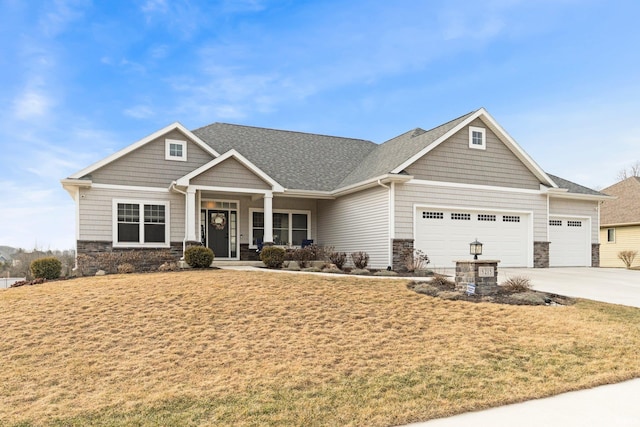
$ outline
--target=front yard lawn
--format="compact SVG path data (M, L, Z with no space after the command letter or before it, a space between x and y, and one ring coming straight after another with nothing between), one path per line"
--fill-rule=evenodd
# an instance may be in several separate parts
M570 306L521 306L441 300L410 291L405 280L373 279L216 270L169 273L119 275L85 278L0 291L0 425L114 426L119 425L321 425L388 426L429 419L640 377L640 309L581 300Z

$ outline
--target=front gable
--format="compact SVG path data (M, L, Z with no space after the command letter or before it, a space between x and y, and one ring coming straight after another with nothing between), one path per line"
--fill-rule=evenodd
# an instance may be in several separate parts
M271 186L253 172L243 165L236 159L231 157L196 176L190 180L190 185L213 187L248 188L252 189L271 190Z
M522 188L524 189L539 190L541 181L514 153L479 116L463 127L406 168L405 171L416 179L432 181L449 182L490 186ZM484 138L481 145L478 141L475 145L472 140L472 130Z
M219 154L196 136L177 122L150 135L71 176L70 178L89 180L95 183L101 184L167 188L172 182L217 157Z

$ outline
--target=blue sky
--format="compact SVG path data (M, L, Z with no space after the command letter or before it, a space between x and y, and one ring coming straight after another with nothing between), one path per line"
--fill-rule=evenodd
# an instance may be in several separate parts
M417 126L427 129L483 106L547 172L597 189L613 184L619 170L640 159L640 25L640 3L633 1L564 0L396 1L137 0L119 1L62 0L50 1L0 0L0 145L0 244L26 248L65 249L74 247L75 206L59 180L177 120L191 130L217 121L367 139L380 143Z

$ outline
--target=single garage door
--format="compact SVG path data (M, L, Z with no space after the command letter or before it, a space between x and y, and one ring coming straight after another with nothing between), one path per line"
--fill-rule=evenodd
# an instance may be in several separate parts
M501 261L499 266L510 267L526 267L531 265L533 243L529 239L530 221L530 214L494 211L486 211L455 209L443 209L427 207L417 207L415 214L415 236L414 247L423 251L428 255L431 261L429 268L451 268L455 266L454 261L470 259L469 244L477 238L483 245L483 259L495 259Z
M549 263L551 267L576 266L591 266L590 229L590 220L583 218L578 218L554 216L550 216L549 225L549 238L550 242L549 253Z

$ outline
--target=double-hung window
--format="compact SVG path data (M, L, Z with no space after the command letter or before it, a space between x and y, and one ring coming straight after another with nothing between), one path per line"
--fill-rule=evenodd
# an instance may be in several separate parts
M273 244L279 246L301 246L303 241L310 238L310 211L294 211L274 210L273 215ZM251 209L250 220L251 241L253 246L264 241L264 214L263 210Z
M114 247L135 247L139 246L154 247L169 247L169 202L159 202L120 200L114 200L114 210L113 243Z

